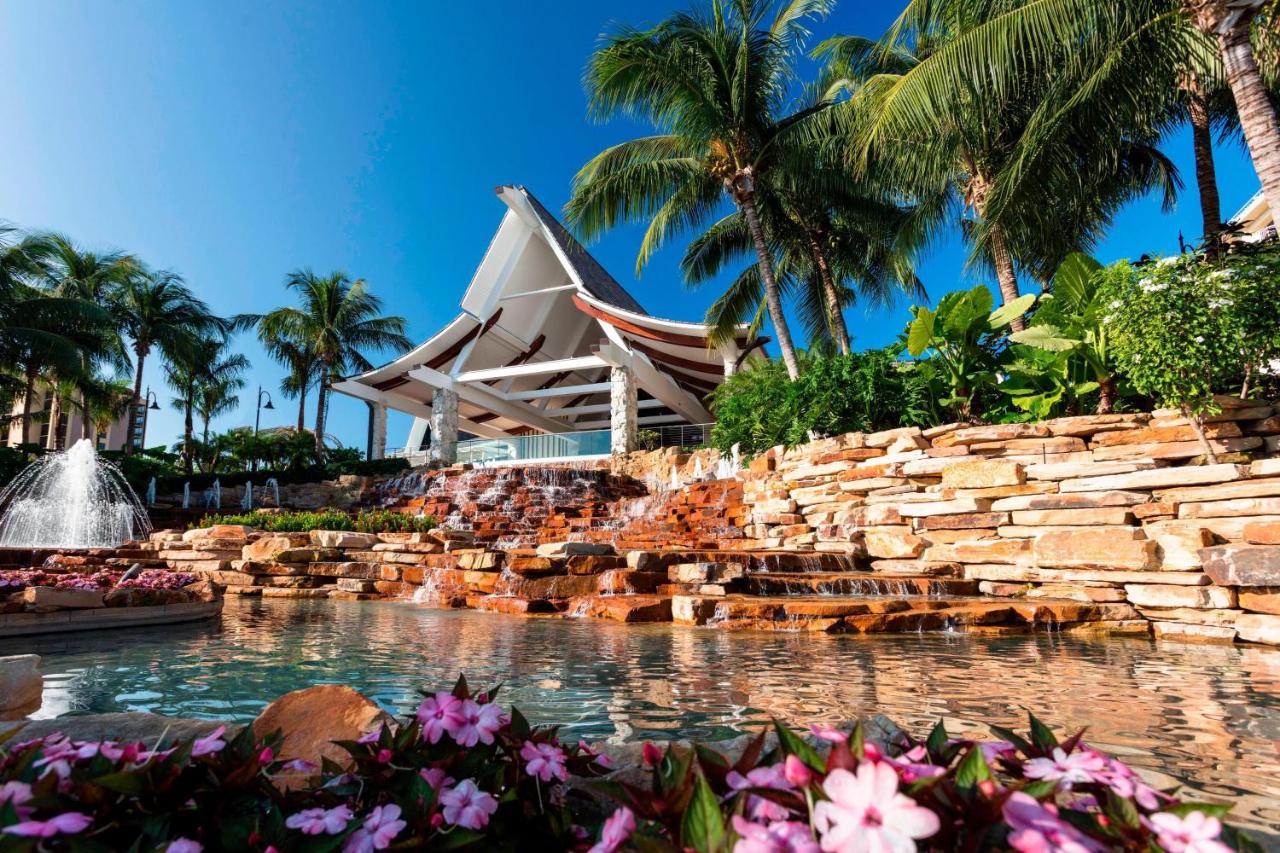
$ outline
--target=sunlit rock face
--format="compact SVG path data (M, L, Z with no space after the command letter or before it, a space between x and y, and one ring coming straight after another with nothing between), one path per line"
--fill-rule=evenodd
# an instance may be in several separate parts
M150 529L145 510L117 468L99 457L90 441L82 440L65 452L49 454L25 469L0 495L0 506L5 508L0 519L0 548L100 548L117 546L128 540L146 536Z

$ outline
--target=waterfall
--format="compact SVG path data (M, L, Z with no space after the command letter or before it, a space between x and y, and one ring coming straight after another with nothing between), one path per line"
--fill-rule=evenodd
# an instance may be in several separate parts
M241 508L246 511L251 511L253 508L253 486L251 481L246 481L244 490L244 494L241 501Z
M188 509L190 505L190 485L189 481L183 483L183 488L182 509Z
M151 477L149 481L148 485L145 491L145 502L147 506L155 506L157 482L155 477Z
M272 477L266 481L265 486L271 489L273 497L274 505L279 508L280 504L280 495L278 482L276 478Z

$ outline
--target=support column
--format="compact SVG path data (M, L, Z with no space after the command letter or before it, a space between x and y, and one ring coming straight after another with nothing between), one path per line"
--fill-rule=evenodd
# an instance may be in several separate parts
M622 367L613 367L610 374L611 390L610 396L611 406L611 452L615 454L633 452L637 447L638 415L638 392L634 374L630 368Z
M387 422L387 412L385 404L369 402L370 412L368 454L369 460L384 459L386 454Z
M455 391L438 387L434 392L432 402L430 460L452 465L457 458L458 424L458 397Z

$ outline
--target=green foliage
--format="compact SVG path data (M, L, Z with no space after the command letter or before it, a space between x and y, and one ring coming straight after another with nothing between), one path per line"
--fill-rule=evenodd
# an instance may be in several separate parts
M794 445L809 441L810 434L833 435L853 431L871 431L907 425L930 425L937 422L922 374L912 365L899 363L892 348L822 358L811 353L803 359L801 376L792 383L780 361L767 361L735 374L714 393L712 404L717 420L712 432L712 444L725 452L736 443L747 457L779 444Z
M1005 343L1003 333L1012 321L1026 312L1035 302L1035 296L1025 295L993 311L993 293L985 286L979 285L969 290L949 293L940 300L936 310L921 305L912 308L913 318L905 329L906 350L914 357L929 356L920 369L941 396L940 402L965 420L980 414L998 382L998 371Z
M1272 249L1211 260L1192 254L1178 255L1139 267L1122 261L1102 271L1102 298L1106 305L1105 326L1113 342L1116 362L1138 391L1152 396L1159 405L1180 408L1196 416L1215 411L1214 393L1247 390L1234 385L1280 355L1280 252Z
M438 527L438 521L433 516L415 516L385 510L362 511L355 515L335 510L274 512L260 510L239 514L209 514L191 527L206 527L216 524L243 525L270 532L308 532L312 530L331 530L375 533L390 532L426 532Z

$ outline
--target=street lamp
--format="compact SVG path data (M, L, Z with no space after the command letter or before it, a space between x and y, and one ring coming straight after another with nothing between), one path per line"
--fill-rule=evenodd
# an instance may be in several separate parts
M257 407L255 415L255 427L254 432L255 436L258 434L260 425L260 414L262 409L270 410L274 410L271 395L259 385L257 399ZM265 394L267 402L263 404L262 399Z
M138 438L138 450L145 449L145 439L149 417L149 411L154 410L161 410L156 396L148 386L143 402L144 408L142 415L142 421L141 432Z

